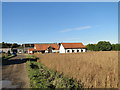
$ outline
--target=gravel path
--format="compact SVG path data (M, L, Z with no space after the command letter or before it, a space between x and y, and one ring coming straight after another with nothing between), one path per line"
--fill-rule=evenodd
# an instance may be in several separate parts
M29 88L29 80L27 74L26 67L26 63L25 56L23 55L19 55L15 57L8 60L6 65L3 65L2 68L2 88Z

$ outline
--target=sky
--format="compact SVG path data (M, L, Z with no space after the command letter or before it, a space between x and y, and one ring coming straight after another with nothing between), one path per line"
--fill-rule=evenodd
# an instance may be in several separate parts
M70 42L82 42L83 44L96 43L99 41L109 41L112 43L118 43L118 3L116 2L3 2L2 5L2 41L12 43L49 43Z

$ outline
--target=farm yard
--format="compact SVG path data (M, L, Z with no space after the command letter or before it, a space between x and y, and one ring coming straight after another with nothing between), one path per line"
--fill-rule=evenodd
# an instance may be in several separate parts
M61 72L66 76L71 77L84 84L84 88L118 88L118 51L98 51L100 52L95 51L97 52L92 52L76 53L72 53L62 54L58 53L44 54L40 54L38 53L34 54L35 56L39 58L38 62L42 63L50 69L57 70L55 71Z

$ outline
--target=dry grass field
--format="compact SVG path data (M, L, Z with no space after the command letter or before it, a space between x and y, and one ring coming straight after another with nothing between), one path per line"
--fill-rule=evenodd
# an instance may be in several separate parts
M62 72L66 75L84 83L84 87L87 88L118 88L118 52L116 51L102 51L98 52L88 52L80 53L58 54L60 53L52 54L35 54L36 56L40 58L41 59L37 62L40 62L47 66L48 68L56 70L60 72Z

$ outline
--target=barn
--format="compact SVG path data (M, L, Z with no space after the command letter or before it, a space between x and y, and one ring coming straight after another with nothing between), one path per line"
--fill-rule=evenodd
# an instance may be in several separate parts
M86 47L81 43L61 43L60 45L59 52L62 53L73 53L86 52Z

